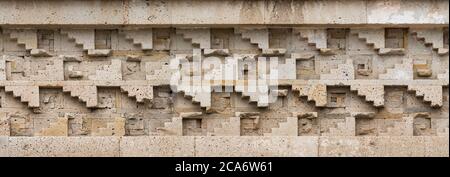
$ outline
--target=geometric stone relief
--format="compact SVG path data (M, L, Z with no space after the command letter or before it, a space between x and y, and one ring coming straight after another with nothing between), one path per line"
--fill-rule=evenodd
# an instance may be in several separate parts
M302 38L306 39L308 44L311 45L316 45L314 46L318 49L326 49L327 47L327 35L326 28L321 29L313 28L295 28L294 31L295 34L299 34L301 37Z
M351 33L357 35L359 39L364 40L368 45L372 45L374 49L378 49L385 48L385 40L384 35L385 37L385 32L384 28L374 29L365 29L353 28L355 29L351 29Z
M354 80L355 73L354 75L353 61L351 59L347 59L345 62L345 64L340 64L339 63L338 68L334 69L335 68L331 69L329 74L322 74L320 75L320 79L325 80Z
M359 84L355 84L350 86L350 89L356 91L359 96L364 96L366 101L372 102L375 107L379 107L384 105L384 86L382 85L375 85L370 84L366 85Z
M26 50L38 49L37 48L37 39L36 30L30 29L4 29L3 32L5 34L9 34L11 39L13 39L17 41L17 44L22 45L24 45Z
M269 88L266 86L259 86L253 91L248 87L246 87L242 85L236 85L235 87L235 91L238 92L240 92L242 94L242 98L248 98L249 100L249 102L256 102L258 107L267 107L269 104L269 94L268 96ZM262 89L263 91L260 90Z
M380 80L413 80L413 64L411 59L406 57L404 59L403 57L402 63L399 63L395 64L394 68L388 68L384 74L380 74L379 77Z
M220 127L216 127L213 132L208 135L210 136L240 136L240 131L241 125L240 127L241 118L239 117L230 117L229 120L225 121L220 124Z
M389 40L385 37L387 36L385 28L354 28L349 32L353 35L357 35L359 39L364 41L368 45L373 46L373 49L377 50L378 55L403 55L405 50L401 47L397 47L393 48L386 46L387 41Z
M87 85L83 86L77 85L66 85L68 86L63 86L63 92L70 92L70 95L79 99L84 102L85 102L87 107L96 107L98 104L97 87L92 85Z
M122 80L122 61L120 60L111 60L111 65L103 65L98 68L95 73L95 75L91 75L89 76L89 80Z
M230 37L220 36L220 40L210 40L217 37L217 30L213 28L179 28L175 29L133 28L118 29L116 33L111 32L111 49L96 49L95 41L96 29L63 29L61 34L55 32L55 37L67 35L88 52L66 51L60 49L72 45L69 40L55 45L51 56L38 54L33 55L3 52L0 62L0 94L0 113L3 117L0 128L11 135L48 136L127 136L150 135L201 136L360 136L368 135L379 136L401 135L411 136L411 111L400 107L413 103L399 102L399 108L392 107L391 93L385 93L386 87L407 88L418 100L426 103L423 108L432 114L427 118L417 120L435 125L436 132L425 136L446 135L448 125L432 116L437 112L445 112L445 89L448 85L448 68L432 68L437 77L415 78L412 58L406 50L405 55L395 56L364 52L348 54L348 49L342 41L356 33L378 48L384 48L382 33L384 29L349 29L350 33L340 33L339 38L334 39L332 55L327 55L328 28L290 28L284 33L278 33L273 37L271 28L248 28L238 27L229 29ZM180 61L185 60L190 64L198 64L196 59L201 58L200 63L208 61L208 57L216 58L221 63L211 68L193 69L180 72L181 79L202 78L192 83L199 84L200 89L172 81L177 69L183 68ZM291 43L283 44L279 41L270 43L272 39L284 39L283 35L297 35L308 40L294 40L305 46L313 44L322 51L293 47ZM160 36L165 29L169 35L158 40L168 44L166 50L153 50L154 33ZM248 46L248 40L262 50L246 49L211 48L219 43L223 46ZM172 48L173 44L180 41L170 40L176 34L181 35L190 50ZM22 106L33 108L16 113L8 111L3 108ZM266 70L257 70L263 68L260 62L270 63L273 57L277 64L267 66ZM65 96L48 95L46 89L54 89ZM38 115L47 115L49 123L37 124L42 121ZM349 88L349 92L333 91L334 88ZM131 47L127 50L117 49L118 44ZM249 83L256 83L256 90L249 89ZM391 120L384 120L384 116L396 117ZM217 100L216 94L226 95ZM429 30L433 35L440 30ZM275 48L269 48L269 43L274 44ZM243 68L240 62L249 64ZM33 119L38 127L33 127ZM364 117L368 111L371 116ZM9 121L12 116L16 122ZM258 57L267 57L262 61ZM252 80L252 73L257 77ZM181 104L180 99L187 101Z
M197 44L199 45L201 49L210 49L211 47L211 43L210 38L211 40L210 33L210 29L206 28L197 28L191 29L177 28L176 31L177 34L181 34L186 39L190 39L192 42L192 44Z
M120 117L115 117L117 118L112 118L112 121L102 120L105 118L93 119L92 122L92 129L91 136L124 136L125 134L125 119Z
M152 100L153 98L153 87L151 86L142 86L129 85L125 86L122 86L120 87L123 91L128 93L128 96L133 97L135 97L137 102L142 102L145 100Z
M10 122L8 118L8 113L4 112L0 113L0 136L10 136Z
M237 34L241 34L243 39L249 39L251 44L255 44L257 45L259 49L268 49L269 47L269 33L267 28L235 28L235 33Z
M322 133L322 136L355 136L355 125L356 125L355 121L355 117L345 117L342 121L335 123L333 127L332 125L328 130L327 132Z
M43 81L41 80L58 81L62 81L64 80L63 65L63 60L59 58L52 58L48 60L47 61L38 63L32 66L32 69L35 65L37 67L36 71L37 71L35 75L30 75L30 80ZM44 64L44 66L41 65Z
M190 156L213 155L219 153L249 155L288 155L306 151L311 146L316 155L326 155L330 151L349 148L352 152L336 153L331 155L354 155L353 151L384 151L389 147L401 154L405 150L418 150L433 154L437 148L448 155L449 118L448 17L448 1L413 2L397 0L375 2L356 0L350 2L333 0L317 2L301 1L205 1L185 2L162 0L142 0L101 3L73 0L60 3L49 1L0 1L0 109L0 157L4 154L4 139L9 149L5 153L34 151L39 150L49 154L51 150L69 151L83 155L79 148L94 151L107 148L118 149L117 155L122 156L128 147L131 153L140 153L136 149L153 152L145 155L157 156L174 155ZM98 139L112 142L103 144ZM78 141L89 142L82 146ZM50 139L52 144L42 143Z
M152 29L138 29L134 30L124 30L120 32L123 33L127 39L131 40L133 43L134 44L140 45L140 47L144 50L149 50L153 49L153 45L152 41L153 41Z
M271 133L267 133L263 136L298 136L298 118L296 117L287 117L287 118L286 122L283 122L279 123L279 127L275 128L272 128L272 129Z
M39 87L37 86L5 86L5 92L12 92L13 96L15 97L19 97L19 98L21 102L25 102L27 103L29 107L39 107Z
M423 41L424 45L430 45L432 49L437 51L439 55L443 55L448 53L449 48L444 48L444 32L442 28L428 29L415 28L411 29L412 33L416 35L417 39Z
M440 80L443 80L448 82L449 78L449 69L448 69L442 74L438 74L437 78Z
M74 41L76 45L81 45L83 50L95 49L95 41L94 43L95 37L94 38L95 32L95 30L91 29L61 29L61 33L67 35L69 38L70 39Z
M183 134L183 119L194 119L201 115L203 113L199 112L183 112L177 117L173 117L171 121L169 122L165 122L163 127L158 128L158 131L160 131L161 135L170 136L182 136Z
M148 71L152 71L154 72L150 74L146 74L145 78L147 79L145 80L151 80L152 82L159 83L166 83L170 82L170 79L173 74L171 67L165 62L146 62L145 65L145 69Z
M429 102L430 103L432 107L441 107L443 103L442 96L443 92L442 91L442 86L436 86L412 85L408 85L408 91L415 91L415 95L418 97L423 97L423 101L425 102Z
M299 95L302 96L306 96L308 101L315 101L315 105L318 107L321 107L326 105L327 103L327 90L326 85L322 84L316 84L312 85L293 85L292 88L294 90L299 91Z
M68 136L68 118L66 117L59 117L61 118L57 118L57 120L50 122L47 127L35 133L35 136Z
M210 93L196 90L192 91L185 91L187 90L183 91L183 92L186 98L191 98L193 103L199 103L201 107L205 108L206 110L210 110L209 109L211 105L211 95Z

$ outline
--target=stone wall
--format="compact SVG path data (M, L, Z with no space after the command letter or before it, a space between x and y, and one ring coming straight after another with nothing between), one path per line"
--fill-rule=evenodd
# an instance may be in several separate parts
M0 108L0 156L448 156L449 111L448 1L333 1L211 1L207 0L191 1L164 0L160 1L64 1L37 1L0 1Z
M280 24L299 25L306 24L333 25L337 24L350 25L377 25L381 24L388 25L442 25L449 24L449 2L445 0L435 0L425 3L421 0L347 0L343 1L331 0L304 1L300 0L228 0L224 1L208 0L116 0L109 1L91 0L89 2L78 0L60 1L44 0L31 0L27 1L0 1L0 24L17 25L109 25L161 25L165 26L180 25L234 25L238 24L265 25Z
M63 156L87 157L98 156L131 157L141 156L156 157L203 157L208 156L215 157L219 156L234 157L265 157L269 156L282 157L286 156L303 157L360 157L371 156L375 157L394 156L403 156L432 157L449 156L448 137L424 136L371 137L329 136L288 136L266 137L246 136L238 137L184 136L124 136L122 137L5 137L0 137L0 156L18 157Z

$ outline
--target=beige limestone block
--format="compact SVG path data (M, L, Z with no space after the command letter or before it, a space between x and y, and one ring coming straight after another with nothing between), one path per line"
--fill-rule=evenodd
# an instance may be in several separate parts
M214 128L214 132L209 135L212 136L240 136L241 122L241 118L239 117L230 117L229 120L227 120L221 123L219 127Z
M60 117L62 118L58 118L49 124L48 127L47 127L40 131L35 134L35 136L68 136L68 118L64 117Z
M119 31L124 34L126 38L127 39L131 40L133 43L134 44L140 45L140 47L144 50L149 50L153 48L153 33L151 28L147 29L139 29L129 30L125 30Z
M315 84L307 85L301 84L303 85L292 85L292 89L297 91L299 92L299 96L306 96L308 101L315 101L316 106L318 107L322 107L326 105L327 103L327 85L323 84Z
M151 86L140 86L126 85L120 87L123 92L127 92L127 95L130 97L135 97L137 102L144 102L144 100L153 100L153 87Z
M21 102L25 102L28 103L28 107L39 107L39 88L40 87L31 85L19 86L13 85L15 86L5 86L5 91L8 92L12 92L14 97L19 97Z
M186 39L190 39L193 44L197 44L199 45L201 49L207 49L211 48L211 44L210 29L208 28L190 28L192 29L186 28L177 28L176 31L177 34L181 34Z
M353 63L353 60L349 59L348 59L344 62L346 63L340 64L339 63L338 68L335 68L331 69L329 74L322 74L320 75L320 79L325 80L354 80L355 78Z
M384 101L385 103L384 96L384 85L374 85L370 84L366 85L358 84L354 84L356 85L351 85L350 88L352 90L356 90L358 96L364 96L366 101L372 102L375 107L379 107L384 106Z
M424 138L425 144L425 156L430 157L449 157L449 138L448 134L445 136L431 136Z
M87 56L96 57L106 57L111 55L112 54L112 50L108 49L89 49L87 53L89 55Z
M86 107L94 107L98 106L98 97L97 92L98 94L97 88L96 86L90 85L65 85L67 86L63 86L63 92L70 92L70 96L75 97L76 97L83 102L87 103L86 104Z
M352 28L351 30L351 34L355 34L357 35L359 39L364 40L368 45L372 45L374 48L375 49L380 49L385 47L385 30L382 28Z
M9 155L15 157L81 157L104 156L119 156L119 137L10 137L8 151L9 149Z
M382 137L373 136L353 137L344 137L322 136L319 139L319 156L324 157L337 156L344 157L352 156L361 157L365 157L369 156L374 157L409 157L414 156L418 157L425 156L443 156L448 155L448 144L446 147L445 143L448 143L448 137L414 136L404 136ZM435 148L431 148L432 147L442 145L444 147Z
M317 156L317 137L290 137L284 136L266 137L244 136L239 137L239 138L231 136L215 136L211 137L196 137L195 154L200 157L207 156L214 156L237 157L243 156L245 157L254 156L258 157L265 156L276 156L280 157L291 156L300 156L305 157Z
M120 117L116 117L111 120L102 120L105 118L93 119L92 122L92 130L91 135L94 136L124 136L125 134L125 119Z
M298 136L299 132L298 131L298 117L287 117L287 118L286 122L281 122L279 123L277 128L272 128L272 129L271 133L266 133L265 136Z
M165 136L183 136L183 117L179 116L181 117L173 117L170 122L165 122L163 127L158 127L157 129L160 135Z
M51 57L52 55L50 53L43 49L33 49L30 51L30 55L36 57Z
M269 32L267 28L235 28L235 33L237 34L241 34L243 39L247 39L250 40L250 43L255 44L257 44L260 49L268 49L269 47Z
M195 155L194 148L195 147L194 142L195 137L191 136L144 136L134 137L129 136L125 137L122 137L120 143L120 156L127 157L137 156L154 157L191 157Z
M8 151L8 136L0 136L0 157L7 157L9 156Z
M408 91L415 91L415 95L418 97L423 97L423 100L426 102L430 102L432 107L441 107L443 103L443 99L442 97L443 91L442 86L438 86L420 85L408 85Z
M306 28L294 28L294 33L298 34L303 38L307 40L308 44L313 45L318 49L322 49L327 48L327 33L325 28L308 28L304 27Z
M319 156L321 157L338 156L362 156L362 154L360 151L360 142L359 142L357 137L352 137L326 136L322 136L320 137L319 138Z
M37 39L36 30L34 29L5 29L4 33L9 34L11 39L13 39L17 40L17 44L24 45L26 50L36 49L37 47Z
M229 49L205 49L203 50L204 56L208 57L209 56L229 56L230 54L230 53Z
M64 34L66 34L69 38L70 39L74 40L76 45L81 45L84 50L95 49L95 30L91 29L61 29L61 33Z

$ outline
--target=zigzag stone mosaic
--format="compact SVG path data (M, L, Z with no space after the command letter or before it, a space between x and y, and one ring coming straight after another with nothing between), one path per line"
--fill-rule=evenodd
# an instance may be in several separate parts
M0 140L6 147L2 154L16 156L65 156L69 155L118 156L150 155L165 156L242 156L299 156L317 156L318 151L327 156L343 155L358 156L448 156L449 114L449 79L448 28L440 25L420 26L421 22L415 19L401 26L383 25L354 26L351 22L343 22L339 25L262 26L258 25L235 26L205 25L190 20L191 25L165 26L113 26L101 24L66 26L71 20L53 25L44 25L45 20L38 19L38 25L7 25L8 19L0 16ZM384 145L385 151L374 154L350 150L351 144L377 143L388 144L387 138L399 139L395 143L417 148L414 142L425 142L417 154L385 150L391 145ZM41 154L39 148L30 154L24 154L23 145L42 147L37 142L54 144L74 143L84 149L86 143L99 148L113 148L85 154L68 153L63 148L50 150L50 154ZM276 149L266 151L237 149L218 152L208 151L206 146L217 145L247 144L244 142L267 145ZM5 7L21 4L30 9L27 2L1 1L0 14L6 14ZM154 152L143 152L132 143L158 147ZM441 142L447 150L432 147ZM212 1L198 1L194 8ZM140 2L123 1L141 7ZM113 3L104 7L113 9L117 7ZM190 149L192 144L204 149ZM447 13L444 24L449 25ZM324 6L335 1L325 1ZM316 150L319 143L322 149ZM32 139L20 139L25 136ZM175 1L168 4L182 3ZM369 1L352 1L365 3Z

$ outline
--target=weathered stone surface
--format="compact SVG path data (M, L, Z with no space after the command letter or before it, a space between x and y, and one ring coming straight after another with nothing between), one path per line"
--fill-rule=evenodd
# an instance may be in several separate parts
M447 137L396 137L394 136L389 138L385 137L356 137L352 138L348 137L319 137L319 156L323 157L336 156L350 156L365 157L369 156L376 157L385 157L390 156L397 157L404 156L408 157L413 156L423 157L436 156L447 156L448 151L443 149L449 146L444 144L449 141ZM430 148L430 141L435 145L443 143L443 147L435 148Z
M89 49L88 52L88 56L95 57L105 57L110 56L112 52L110 51L112 50L106 49Z
M8 92L12 92L14 96L15 97L19 97L21 102L25 102L29 104L27 105L30 107L39 107L39 87L35 86L5 86L5 91Z
M405 54L405 50L402 48L380 48L379 50L379 54L382 55L403 55Z
M423 77L430 77L432 75L432 71L429 69L418 69L417 72L418 76Z
M0 136L0 157L7 157L9 156L8 151L8 137L6 136Z
M144 50L148 50L153 49L153 35L151 27L150 29L141 29L129 30L125 30L121 31L125 36L128 39L133 41L133 44L141 45L139 46Z
M382 28L362 28L364 29L358 28L354 28L356 29L351 29L351 33L357 35L359 39L360 39L364 40L367 44L372 45L374 49L381 49L385 47L385 37L384 39L385 34L385 30Z
M184 137L180 136L176 137L156 136L151 137L122 137L120 143L120 156L126 157L137 156L160 157L189 157L195 156L195 137Z
M264 135L267 136L297 136L299 135L298 130L298 117L288 117L286 122L283 122L279 123L279 127L275 128L272 128L272 132Z
M53 156L62 157L73 156L77 157L94 156L114 156L129 157L140 156L153 157L196 156L200 157L211 156L237 157L244 156L260 156L283 157L289 156L310 157L328 157L333 156L346 157L350 156L363 157L388 157L411 156L425 157L448 156L448 136L435 136L385 137L369 136L357 137L335 136L303 136L299 137L285 136L264 137L244 136L239 138L232 136L217 136L211 137L201 136L176 137L172 136L168 137L164 136L133 136L120 138L113 137L0 137L0 156L10 156L14 157L21 156Z
M326 85L321 84L318 84L314 85L307 85L293 86L293 90L298 90L300 96L306 96L309 102L310 101L315 101L316 106L321 106L319 107L325 106L327 102L326 97L327 92L326 89Z
M30 51L30 55L32 56L39 57L48 57L52 56L51 54L46 51L42 49L33 49Z
M8 148L9 152L9 156L15 157L19 156L24 157L32 157L55 156L73 156L77 157L92 156L119 156L119 142L120 138L116 137L47 137L9 137L9 144Z
M233 157L250 156L303 156L301 157L317 156L317 137L277 137L279 136L271 137L244 137L237 138L233 137L199 137L195 139L196 143L195 155L200 156L229 156Z
M226 56L230 55L230 53L228 49L204 49L204 55L207 56Z
M48 1L0 1L0 137L0 156L448 156L449 110L448 1L361 0L343 1L336 0L318 1L234 0L182 0Z
M37 39L36 30L32 29L25 29L21 30L17 29L5 29L3 33L8 34L9 34L10 38L13 39L17 40L17 44L24 45L26 50L38 49L37 48Z

